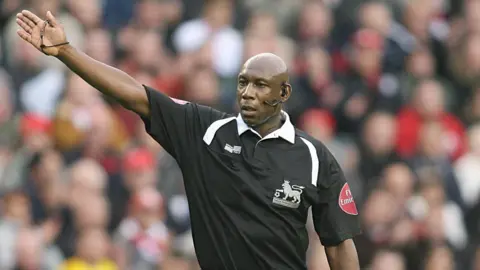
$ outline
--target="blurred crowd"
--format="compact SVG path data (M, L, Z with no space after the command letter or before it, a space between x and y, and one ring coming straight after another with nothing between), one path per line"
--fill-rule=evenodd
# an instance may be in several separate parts
M145 133L143 123L137 116L101 94L65 68L58 60L44 56L16 36L15 13L24 8L43 16L48 9L62 22L71 43L99 61L119 68L141 82L169 95L235 113L236 76L243 62L257 53L272 52L284 58L290 68L293 95L285 106L294 124L324 142L341 164L353 190L363 226L363 234L355 239L362 269L383 270L480 270L480 90L480 0L94 0L0 0L0 269L36 270L41 269L135 269L198 270L191 236L188 205L183 188L182 175L175 161ZM310 221L309 270L328 270L324 251Z

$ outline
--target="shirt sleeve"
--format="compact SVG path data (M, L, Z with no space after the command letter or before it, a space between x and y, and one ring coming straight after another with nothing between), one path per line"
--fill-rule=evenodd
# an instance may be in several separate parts
M198 144L202 142L203 135L209 125L215 121L226 117L227 115L212 108L181 100L171 98L161 92L147 86L144 86L148 97L150 110L150 116L142 119L145 124L146 131L170 154L180 163L188 154L194 151L198 148Z
M312 206L313 221L316 231L323 246L335 246L348 239L352 238L361 232L357 208L351 191L343 172L338 163L333 156L327 149L321 150L319 178L317 183L318 199L316 203Z

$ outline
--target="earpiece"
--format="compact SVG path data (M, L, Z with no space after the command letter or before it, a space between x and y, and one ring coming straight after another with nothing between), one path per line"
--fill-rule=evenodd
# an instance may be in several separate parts
M286 90L286 85L287 84L283 83L281 89L281 95L280 95L282 98L286 96L287 95Z

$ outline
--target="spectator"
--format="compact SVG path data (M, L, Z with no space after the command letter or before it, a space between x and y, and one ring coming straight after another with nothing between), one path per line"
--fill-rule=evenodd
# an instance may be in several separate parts
M425 269L428 270L440 269L445 270L451 270L455 269L455 263L454 261L452 252L446 247L438 247L433 249L427 258L425 265Z
M363 129L361 139L359 143L360 151L360 164L359 164L361 176L366 184L368 186L373 187L378 182L378 178L383 170L388 164L399 161L399 158L395 150L396 134L397 127L394 116L391 114L383 112L373 112L366 120Z
M121 223L115 237L115 243L117 251L117 262L121 268L132 269L154 269L160 267L168 258L168 251L170 248L170 236L168 230L163 221L164 217L164 213L162 213L163 203L163 198L157 191L151 188L144 188L134 193L131 199L131 211L127 218Z
M397 150L400 155L404 157L412 157L418 145L419 134L420 128L425 121L439 120L445 130L442 145L447 148L448 157L453 160L459 157L464 152L464 128L462 123L453 115L447 112L445 108L445 97L442 86L436 81L432 80L428 80L420 82L417 87L411 105L405 107L400 111L397 119L398 123L397 146Z
M65 261L62 265L60 269L71 270L81 270L94 268L104 270L113 270L118 268L113 261L109 260L107 256L108 252L109 240L107 234L101 228L89 228L81 231L79 235L78 241L76 244L76 251L75 256Z
M16 258L16 245L18 233L21 229L26 228L31 225L31 209L30 202L25 194L20 192L11 192L2 197L2 218L0 221L0 235L2 240L0 243L0 268L10 269L15 266Z
M44 245L38 231L30 229L24 229L19 232L17 240L16 251L17 256L16 259L16 266L14 269L30 270L28 269L58 269L62 262L63 258L59 250L54 246L49 247Z
M406 266L405 261L402 255L397 252L383 250L376 253L372 263L371 269L374 270L381 270L385 269L398 270L403 270L407 269Z
M233 4L231 0L210 0L205 3L203 18L190 21L180 25L173 37L175 48L181 53L186 53L196 51L206 45L207 40L211 35L211 43L210 52L212 56L211 59L213 67L218 74L223 77L227 77L236 76L243 58L242 53L242 41L240 33L231 27L232 20Z

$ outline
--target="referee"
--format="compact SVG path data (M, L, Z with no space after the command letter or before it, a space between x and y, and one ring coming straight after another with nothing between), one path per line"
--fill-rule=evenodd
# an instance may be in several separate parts
M288 82L287 67L280 58L272 54L260 54L248 60L244 65L238 77L237 99L241 113L236 117L207 107L173 99L153 89L142 85L123 72L94 60L68 44L63 28L48 11L46 22L27 10L17 15L17 23L22 28L18 32L19 36L47 55L55 56L86 81L103 93L114 98L124 106L140 115L145 123L148 133L174 157L182 170L191 213L192 230L197 255L201 268L207 270L306 269L306 253L309 242L306 227L308 208L312 207L314 226L324 247L332 270L359 270L358 259L352 237L360 232L357 211L350 189L338 164L323 144L295 128L282 108L282 104L291 96L292 89Z

